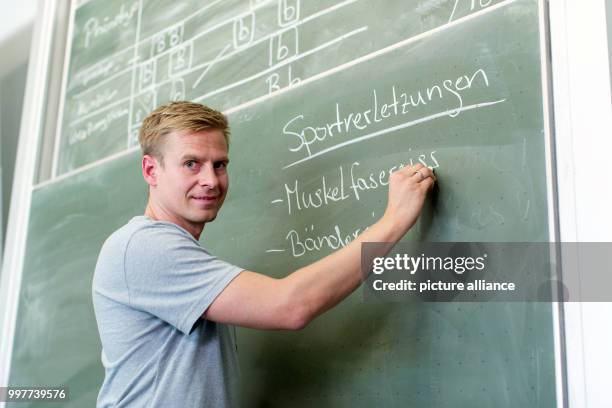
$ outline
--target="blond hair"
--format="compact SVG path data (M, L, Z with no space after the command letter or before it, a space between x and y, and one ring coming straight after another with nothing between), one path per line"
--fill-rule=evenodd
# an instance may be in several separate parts
M176 101L160 106L153 111L144 119L139 131L139 142L143 155L150 155L158 159L163 167L163 161L162 148L164 141L164 136L174 131L199 132L206 130L221 130L229 148L229 127L227 119L224 114L204 105L187 101Z

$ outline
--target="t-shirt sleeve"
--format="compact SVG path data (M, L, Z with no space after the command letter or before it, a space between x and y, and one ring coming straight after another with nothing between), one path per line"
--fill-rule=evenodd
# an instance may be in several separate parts
M127 245L124 260L124 270L129 302L132 307L152 314L172 325L184 333L189 334L201 315L224 289L242 270L211 255L193 239L186 236L180 231L170 226L151 226L135 232Z

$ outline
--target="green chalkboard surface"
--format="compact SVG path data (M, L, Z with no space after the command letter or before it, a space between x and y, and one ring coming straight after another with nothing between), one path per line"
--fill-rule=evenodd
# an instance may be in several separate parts
M404 165L420 161L437 169L439 186L407 240L432 241L547 242L549 237L545 141L540 49L539 4L534 0L497 1L425 0L377 2L361 1L212 1L205 5L196 2L92 0L75 9L57 165L58 177L34 190L10 381L14 385L43 384L68 385L72 397L67 407L93 406L103 376L99 344L90 295L93 270L100 246L109 234L145 209L146 192L133 135L143 114L156 105L178 97L197 100L228 112L232 128L230 192L219 218L205 229L201 242L218 256L245 268L280 277L339 248L383 214L389 173ZM238 348L242 367L244 407L481 407L556 407L552 308L546 303L366 303L360 290L299 333L238 330Z

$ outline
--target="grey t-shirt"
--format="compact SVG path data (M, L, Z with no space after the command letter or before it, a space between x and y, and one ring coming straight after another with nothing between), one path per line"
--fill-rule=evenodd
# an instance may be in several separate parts
M239 406L237 391L239 377L234 328L229 326L201 319L201 315L222 291L242 270L212 256L184 229L170 222L152 220L144 216L137 216L110 236L103 245L97 263L93 281L92 296L102 347L101 359L105 370L105 377L98 396L97 407L228 407Z

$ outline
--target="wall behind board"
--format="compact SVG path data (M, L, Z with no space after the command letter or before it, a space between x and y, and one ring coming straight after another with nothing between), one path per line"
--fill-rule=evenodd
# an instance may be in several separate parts
M31 38L32 22L36 7L35 1L29 0L16 4L4 0L0 0L0 7L4 11L0 16L0 53L3 57L0 61L0 266L2 262L2 256L6 233L9 205L14 171L17 143L19 136L19 127L24 96L27 67Z
M407 240L436 241L544 242L550 239L547 163L551 162L546 145L539 5L538 0L369 2L362 0L330 1L213 1L204 6L199 2L93 0L73 9L53 179L34 187L10 380L10 384L67 384L71 397L68 407L93 406L103 376L98 335L91 303L91 279L98 252L106 236L143 210L147 199L134 138L140 121L153 107L173 99L197 100L227 112L232 126L230 193L217 221L207 226L201 242L215 254L242 267L278 277L331 253L380 217L384 210L389 172L418 161L436 168L440 183ZM501 407L556 407L552 310L546 303L365 303L359 291L299 333L238 330L238 346L243 374L245 406L351 407L360 406L471 407L491 404Z
M0 149L0 160L2 170L0 184L2 186L1 191L0 207L2 211L0 218L2 221L1 225L0 236L3 236L6 232L16 156L19 134L22 109L23 104L27 70L27 61L20 64L10 71L5 73L0 79L0 141L2 145Z
M606 4L606 18L607 22L608 44L608 48L609 64L611 81L609 82L612 84L612 3L608 0ZM611 89L612 91L612 85Z

